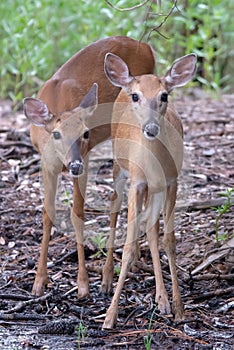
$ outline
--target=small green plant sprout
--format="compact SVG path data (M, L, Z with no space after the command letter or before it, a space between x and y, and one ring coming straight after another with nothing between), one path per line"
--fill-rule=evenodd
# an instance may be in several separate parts
M86 338L88 328L83 325L82 321L80 321L77 331L78 331L78 349L80 350L81 348L81 342L84 342L85 336Z
M211 209L215 210L217 214L215 221L215 228L216 242L224 241L227 237L228 232L226 231L222 233L220 233L219 225L220 221L220 220L224 214L228 213L232 204L231 200L232 194L234 191L234 186L233 188L227 189L225 193L222 193L219 195L226 198L226 202L220 206L216 207L211 207Z
M152 339L151 330L153 320L154 316L155 313L158 307L156 306L158 305L156 305L150 317L147 333L146 337L145 335L144 338L144 342L145 348L146 350L150 350L151 348Z
M102 255L107 256L106 252L105 251L107 237L104 236L103 232L100 233L96 235L91 237L92 242L96 245L98 249L97 253L95 253L94 257L100 256Z
M64 195L63 202L70 207L71 207L72 198L72 194L69 189L66 189Z
M120 271L120 267L121 266L117 265L115 267L115 272L118 277L119 277L120 273L121 269Z

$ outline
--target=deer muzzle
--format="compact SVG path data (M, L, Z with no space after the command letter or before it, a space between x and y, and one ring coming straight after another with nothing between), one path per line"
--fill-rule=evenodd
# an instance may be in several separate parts
M71 162L70 163L68 169L69 170L69 174L74 177L77 177L83 173L84 169L84 165L82 161L76 160Z
M146 138L150 140L153 140L159 135L160 131L160 126L157 124L153 122L152 122L145 124L145 126L143 128L143 133Z

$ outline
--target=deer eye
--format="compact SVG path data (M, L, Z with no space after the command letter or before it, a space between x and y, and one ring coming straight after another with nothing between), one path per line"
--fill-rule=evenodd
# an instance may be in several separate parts
M166 93L162 93L161 96L161 101L164 102L168 102L168 94Z
M58 131L54 131L53 134L54 139L58 140L61 139L61 133Z
M89 131L85 131L83 135L84 140L85 139L88 139L89 137Z
M133 102L137 102L139 99L138 95L135 93L133 93L132 96L132 100Z

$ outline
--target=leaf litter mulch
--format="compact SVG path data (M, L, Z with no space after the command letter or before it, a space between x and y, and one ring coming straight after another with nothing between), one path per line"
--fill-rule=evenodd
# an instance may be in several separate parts
M90 280L90 297L84 300L78 300L76 287L77 261L76 243L69 217L72 200L72 181L66 173L62 175L58 191L57 215L49 248L48 267L50 280L44 296L40 298L32 298L31 291L39 256L42 231L42 203L43 193L39 157L30 144L28 124L21 111L14 112L10 101L0 101L0 159L1 165L0 188L1 193L0 204L0 349L67 349L148 349L165 349L234 349L234 279L233 196L231 197L229 210L221 216L218 225L220 240L218 245L215 239L216 231L215 226L218 213L212 207L224 205L228 199L223 195L234 186L234 96L226 95L216 99L206 96L200 89L175 100L177 108L183 120L185 136L185 159L182 173L180 177L176 216L177 258L179 279L186 317L184 321L175 323L171 317L163 317L158 313L154 303L155 284L148 244L143 233L140 238L141 258L129 273L121 296L117 327L112 331L102 331L102 324L112 297L100 295L101 272L105 259L105 242L109 227L108 205L112 186L111 149L109 141L92 150L85 210L85 251ZM115 286L121 263L122 246L126 229L127 209L126 194L118 224L115 255ZM161 258L166 287L171 297L171 282L166 254L161 248Z

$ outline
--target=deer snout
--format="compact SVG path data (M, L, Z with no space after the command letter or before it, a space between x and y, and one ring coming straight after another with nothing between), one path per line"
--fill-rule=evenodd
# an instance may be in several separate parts
M152 122L145 124L145 126L143 128L143 133L146 138L150 140L152 140L154 139L159 135L160 131L160 126L157 124L153 122Z
M69 170L69 174L73 176L74 177L76 177L82 174L84 170L84 165L82 161L76 160L71 162L70 163L68 168Z

